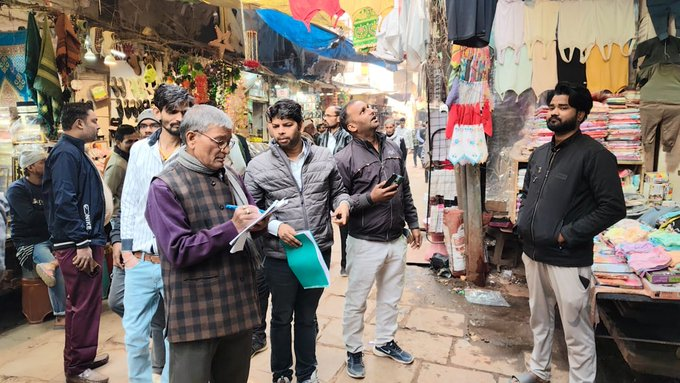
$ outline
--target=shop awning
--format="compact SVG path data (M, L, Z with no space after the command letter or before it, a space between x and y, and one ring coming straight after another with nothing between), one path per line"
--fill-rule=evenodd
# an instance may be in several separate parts
M390 63L371 55L363 55L357 54L351 42L348 41L334 33L322 28L312 25L309 32L304 24L281 12L269 9L261 9L256 12L264 22L273 30L296 45L306 50L317 54L323 57L339 60L355 62L364 62L378 65L392 71L396 71L397 67L395 63Z

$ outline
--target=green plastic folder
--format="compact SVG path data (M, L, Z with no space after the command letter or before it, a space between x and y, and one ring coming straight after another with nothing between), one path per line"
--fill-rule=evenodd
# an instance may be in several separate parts
M309 231L298 231L295 237L303 244L297 248L291 247L284 243L283 244L286 253L289 266L301 284L305 289L318 288L327 288L330 284L330 277L328 269L317 244L311 232Z

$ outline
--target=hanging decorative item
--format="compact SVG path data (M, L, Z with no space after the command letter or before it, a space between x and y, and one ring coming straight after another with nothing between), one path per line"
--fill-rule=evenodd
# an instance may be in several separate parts
M257 31L251 30L246 31L245 52L245 59L243 63L245 67L253 69L257 69L260 65L258 51L258 41L257 39L258 35Z
M225 102L225 97L226 95L234 92L238 87L237 83L241 76L239 68L233 67L227 62L223 60L217 60L208 65L205 69L208 81L208 91L209 99L214 102L219 107L223 107Z
M358 10L353 20L354 24L354 38L353 42L355 49L358 53L363 53L365 54L376 48L377 43L377 36L376 36L378 24L378 16L374 9L370 7L365 7L359 10Z
M194 91L193 93L196 103L201 104L206 103L210 101L208 90L208 78L205 73L201 72L197 73L194 79Z
M229 42L231 36L231 32L228 29L223 32L216 24L214 27L217 37L213 40L208 43L211 46L217 48L218 52L218 59L223 59L225 50L227 51L234 52L235 50L233 46Z

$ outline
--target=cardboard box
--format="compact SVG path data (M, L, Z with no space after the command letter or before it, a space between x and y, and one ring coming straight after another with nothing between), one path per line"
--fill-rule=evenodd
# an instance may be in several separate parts
M680 283L680 273L673 272L669 271L656 271L654 272L650 272L645 274L645 278L649 281L654 284L671 284Z

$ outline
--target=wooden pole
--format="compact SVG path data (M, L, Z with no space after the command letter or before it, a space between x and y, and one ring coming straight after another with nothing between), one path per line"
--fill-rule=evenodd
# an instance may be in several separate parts
M468 279L478 286L484 286L486 277L486 267L484 258L483 239L482 211L481 204L481 185L480 170L479 166L465 165L466 202L465 217L465 221L467 268L466 274Z

